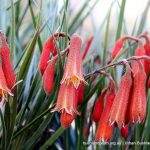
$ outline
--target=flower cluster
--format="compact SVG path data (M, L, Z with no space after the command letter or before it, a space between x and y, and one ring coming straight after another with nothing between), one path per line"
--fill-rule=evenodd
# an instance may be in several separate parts
M129 125L129 124L136 123L141 123L145 121L146 115L147 100L146 99L146 81L150 70L149 65L150 67L150 63L149 61L145 59L141 60L136 60L136 58L133 64L132 63L132 68L128 61L125 60L124 65L125 63L126 69L126 70L120 81L120 83L117 91L116 94L112 90L107 95L105 91L109 89L108 88L103 90L100 97L96 103L95 104L93 114L93 120L98 123L97 131L96 132L95 141L99 141L100 139L103 141L107 141L111 140L113 127L114 125L120 129L122 137L126 137L128 135ZM149 54L150 50L150 42L149 38L147 34L144 34L139 37L144 37L146 40L146 44L143 46L141 41L138 39L132 37L126 36L118 40L115 45L112 52L112 58L115 58L123 47L124 40L129 38L138 41L138 46L134 53L134 56L150 56ZM104 97L105 99L105 106L104 104Z
M150 66L150 62L148 61L150 54L150 41L146 32L137 38L130 36L125 36L120 38L116 43L113 49L111 54L113 59L118 56L121 49L123 49L125 40L129 39L134 41L138 43L138 47L136 49L132 58L129 58L120 62L116 63L109 62L109 64L84 76L87 78L96 73L102 74L110 80L109 84L101 91L101 94L98 99L95 103L92 116L93 121L94 121L98 124L95 137L95 141L99 141L100 139L104 141L108 141L111 139L113 131L113 126L119 127L122 137L126 137L128 135L129 125L131 123L141 123L145 120L146 116L146 107L147 103L146 96L146 81L149 74ZM82 61L86 56L88 52L90 46L93 40L93 37L89 39L86 46L82 56L81 55L81 50L82 42L81 38L77 35L73 35L70 40L67 58L65 64L63 76L60 82L60 86L57 99L56 106L52 110L52 112L57 111L61 113L60 120L62 127L66 128L70 126L76 114L80 115L77 109L78 105L81 104L84 98L84 88L87 83L84 78L82 67ZM58 58L57 53L57 49L54 40L59 41L59 34L54 34L45 42L39 65L39 69L43 77L44 85L44 89L47 94L50 94L54 88L55 66ZM118 88L119 89L115 88L115 84L110 74L109 74L102 70L117 64L125 65L125 72L120 81ZM145 38L146 40L144 47L140 38ZM132 64L128 61L134 60ZM61 51L59 55L63 55ZM136 58L141 56L141 58L139 59Z
M81 38L77 35L73 35L70 40L70 44L68 56L65 64L64 73L61 81L60 82L60 88L58 94L57 102L55 107L52 111L52 112L56 111L61 112L61 116L60 120L62 127L67 128L72 122L74 120L75 114L80 114L77 110L77 106L81 103L82 103L84 92L84 85L87 84L83 76L82 67L82 63L81 50L82 42ZM52 92L54 85L55 64L57 60L53 58L47 63L50 58L50 53L56 49L54 42L51 36L46 42L44 45L43 51L41 57L39 65L39 68L41 72L41 74L43 74L44 85L44 89L47 94L49 94ZM86 53L85 55L84 53L84 59L85 57ZM87 52L87 47L86 50Z

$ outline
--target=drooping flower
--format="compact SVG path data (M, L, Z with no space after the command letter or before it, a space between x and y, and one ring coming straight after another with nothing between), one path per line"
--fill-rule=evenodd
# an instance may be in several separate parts
M121 128L121 133L122 137L126 138L128 134L129 130L129 125L124 125L126 126Z
M111 109L109 116L109 122L112 126L115 122L117 124L120 129L125 123L125 119L126 111L129 99L130 90L132 85L131 69L129 65L130 64L126 64L126 71L125 73L121 79L118 91L114 100L114 102Z
M57 102L55 107L52 111L52 112L57 111L62 113L65 112L71 115L78 114L80 113L77 110L77 97L76 93L77 93L75 88L72 83L70 83L67 85L65 85L64 83L60 85L60 87L58 95Z
M139 122L139 123L143 122L146 116L146 86L145 88L146 84L146 74L143 68L143 65L139 63L139 68L134 77L134 81L132 95L130 107L130 111L129 115L130 113L129 119L130 117L130 122L134 123Z
M145 55L145 50L143 46L141 45L139 45L135 51L135 54L133 55L137 56L141 56ZM133 72L135 75L138 71L138 67L139 68L138 62L135 61L133 67ZM145 65L145 60L141 60L141 62L143 65L144 67Z
M104 88L102 91L100 96L96 102L94 107L93 114L93 119L96 123L97 122L99 121L103 110L104 98L106 94L108 88Z
M44 88L45 92L49 95L53 90L54 86L54 81L55 67L56 59L53 59L49 62L48 66L47 66L43 76Z
M48 61L50 58L51 53L54 57L57 53L57 51L55 45L53 36L52 36L48 38L44 44L40 60L39 65L39 69L42 75L43 75L45 70L48 65Z
M98 127L96 132L95 141L99 141L101 139L103 141L109 141L111 138L112 134L113 126L112 126L108 123L108 119L111 108L114 100L115 96L113 91L109 91L111 92L107 95L106 99L106 103L99 122L98 125Z
M0 38L1 42L0 47L0 55L3 72L6 80L7 85L9 89L12 89L15 84L16 79L14 71L12 65L10 58L10 49L7 43L5 36L0 32Z
M64 72L63 77L61 81L61 84L66 83L64 84L69 84L71 81L75 87L78 88L78 87L81 82L87 84L87 83L84 78L83 76L82 67L82 60L80 52L81 48L82 41L80 37L77 35L73 35L70 41L70 47L68 56L67 61L66 63Z
M123 45L126 39L127 40L128 39L133 40L141 44L141 41L139 39L132 36L127 35L125 36L124 36L117 40L111 54L113 59L115 58L121 49L122 47L123 49Z
M124 38L120 38L120 39L116 41L115 46L114 46L111 54L113 59L115 58L123 46L123 45L125 38L123 37Z
M61 125L63 128L68 128L71 124L74 119L75 115L80 113L77 110L77 105L78 101L77 96L78 98L78 92L74 87L72 83L70 83L70 84L66 86L67 85L64 85L66 89L65 90L64 89L65 93L58 93L61 95L58 96L61 96L62 94L66 94L64 95L64 99L61 99L62 98L60 97L57 98L63 101L65 103L66 107L60 110L61 111L61 115L60 119ZM58 105L59 101L58 99L58 101L56 105L56 107L60 107L59 103ZM67 104L68 104L70 105L67 106Z

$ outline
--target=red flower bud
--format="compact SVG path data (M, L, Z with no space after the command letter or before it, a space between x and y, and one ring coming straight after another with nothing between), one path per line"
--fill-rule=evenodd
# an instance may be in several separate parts
M120 38L120 39L116 41L115 45L112 51L112 55L111 53L113 60L115 58L123 46L123 45L125 38L123 37L124 38Z
M95 141L100 141L98 140L102 139L102 141L109 141L111 138L112 134L113 126L110 126L109 122L108 124L108 119L110 111L111 108L115 97L114 92L111 91L107 96L106 99L106 103L99 122L98 125L98 127L96 132Z
M2 67L6 81L7 85L9 89L12 89L15 84L15 81L16 79L14 71L12 65L10 58L10 50L8 45L6 41L6 39L2 33L0 31L0 38L2 45L0 47L0 51L1 61Z
M56 55L57 53L57 52L54 41L53 37L52 36L48 38L44 44L40 60L39 65L39 69L42 75L43 75L45 70L48 65L48 61L50 58L50 54Z
M126 126L121 128L121 133L122 137L126 138L128 134L129 130L128 128L130 127L127 125Z
M96 102L94 107L93 114L93 120L96 122L98 122L100 119L103 109L104 98L106 94L108 88L104 88L100 96Z
M114 100L114 102L111 109L109 116L109 121L111 125L115 123L121 128L125 123L125 119L126 111L128 103L130 91L132 84L131 72L131 68L128 66L126 66L126 71L122 78L121 79L118 91Z
M134 81L132 95L130 107L130 122L134 123L138 122L140 123L145 120L146 114L146 86L145 88L146 84L146 74L143 68L141 67L143 66L139 66L139 68L137 72L134 77Z
M54 59L50 61L45 71L43 76L44 88L45 92L49 95L52 91L54 87L54 81L55 67L56 59Z

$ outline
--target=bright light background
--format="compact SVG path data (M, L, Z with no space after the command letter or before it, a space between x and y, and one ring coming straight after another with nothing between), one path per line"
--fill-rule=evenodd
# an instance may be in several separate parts
M87 18L84 24L85 26L85 30L88 30L89 33L92 29L90 25L95 24L96 29L98 29L104 18L105 18L112 3L113 1L114 3L112 9L110 26L112 31L114 27L115 28L116 28L118 19L119 11L119 5L121 5L122 0L99 0L92 12L90 16L90 17ZM124 16L128 34L131 34L134 27L134 25L137 19L137 24L136 29L138 28L139 22L141 18L141 14L142 14L149 0L126 0L125 12L125 16ZM74 8L74 13L77 13L79 9L86 0L70 0L71 6L73 10ZM150 26L150 22L148 21L150 17L150 12L148 12L147 21L149 22L146 22L145 28L149 30ZM92 17L92 22L94 23L91 23L91 19ZM92 3L92 0L91 1L90 3ZM61 2L60 3L61 5Z

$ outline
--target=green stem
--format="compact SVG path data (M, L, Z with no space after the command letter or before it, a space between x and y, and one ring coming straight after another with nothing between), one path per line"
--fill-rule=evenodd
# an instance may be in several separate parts
M126 0L122 0L120 11L119 20L117 29L116 40L118 40L120 38L122 29L123 20L124 16L124 12L125 8Z

